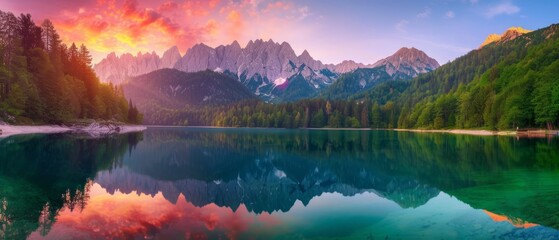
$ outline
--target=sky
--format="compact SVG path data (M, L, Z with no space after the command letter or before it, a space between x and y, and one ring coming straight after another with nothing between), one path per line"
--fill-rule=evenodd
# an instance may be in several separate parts
M30 13L37 25L47 18L52 20L64 43L85 44L92 52L94 64L111 52L122 53L155 52L160 55L172 46L178 46L182 54L195 44L202 43L213 47L229 44L236 40L244 47L250 40L261 39L289 43L298 55L307 49L312 57L326 63L338 63L344 60L353 60L367 65L392 54L402 47L416 47L443 64L463 55L479 46L490 33L503 33L508 27L519 26L533 31L559 22L559 1L551 0L532 1L528 0L389 0L176 0L0 0L0 10L16 13Z

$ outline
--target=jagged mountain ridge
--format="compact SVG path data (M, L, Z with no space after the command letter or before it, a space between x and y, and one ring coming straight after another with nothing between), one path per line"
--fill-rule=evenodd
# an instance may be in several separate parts
M257 96L267 101L276 102L294 101L304 98L314 97L334 83L341 74L349 73L362 68L375 68L387 65L384 70L394 79L407 79L432 70L439 66L438 62L428 56L423 52L414 48L402 48L393 55L375 63L367 65L348 60L338 64L324 64L320 61L313 58L306 49L298 56L287 42L277 43L272 40L264 41L260 39L254 41L250 41L243 49L237 41L227 45L223 45L213 48L202 43L192 46L181 58L177 47L170 48L160 59L155 53L150 54L139 54L136 58L127 53L119 58L113 53L94 67L101 80L117 83L122 83L132 76L139 75L165 67L171 66L176 69L186 72L195 72L209 70L233 76Z
M298 57L288 42L278 43L272 40L264 41L259 39L255 41L249 41L245 48L241 48L238 42L234 41L233 43L212 48L202 43L195 45L187 51L185 55L175 64L174 68L187 72L201 71L206 69L232 74L250 90L265 100L273 100L277 98L282 98L283 91L290 85L295 76L302 76L305 80L308 93L303 93L300 97L305 97L332 83L337 76L327 69L325 65L311 57L306 50Z
M160 57L154 52L150 53L143 53L139 52L136 56L128 53L118 56L114 52L110 53L107 57L94 66L94 70L99 78L103 81L115 84L124 84L128 78L133 77L152 72L153 71L166 68L172 68L176 62L180 59L181 55L177 47L176 46L169 49Z

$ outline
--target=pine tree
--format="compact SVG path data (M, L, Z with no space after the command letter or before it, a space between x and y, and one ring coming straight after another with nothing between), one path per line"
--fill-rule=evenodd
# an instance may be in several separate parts
M60 38L54 27L52 23L49 19L45 19L41 25L42 33L42 42L43 40L45 50L50 54L54 52L58 51L58 48L61 43Z

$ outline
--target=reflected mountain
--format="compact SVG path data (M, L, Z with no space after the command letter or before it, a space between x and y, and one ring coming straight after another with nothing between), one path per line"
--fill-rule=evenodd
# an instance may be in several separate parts
M299 199L305 206L314 197L327 193L337 192L349 196L365 192L374 192L378 195L392 200L403 207L418 207L439 193L437 189L424 185L413 179L400 176L392 176L365 165L358 159L351 157L344 157L347 151L341 151L337 146L349 147L347 152L362 153L351 139L345 143L336 143L327 147L331 153L325 158L321 147L314 146L314 135L301 136L292 132L286 134L278 131L265 132L261 134L238 132L229 133L191 130L187 131L146 131L146 138L129 157L125 157L123 167L97 173L95 181L112 193L118 190L124 193L136 192L154 195L160 191L171 202L175 203L181 193L187 200L197 206L204 206L211 203L236 209L243 203L248 210L256 213L280 211L287 212ZM300 151L300 145L314 150Z
M60 213L70 214L86 208L93 188L111 194L123 193L131 198L135 196L134 192L155 196L171 205L185 204L194 207L221 207L238 211L256 213L291 212L299 200L305 207L314 198L320 199L334 192L354 198L373 193L394 203L394 207L412 212L438 196L441 191L477 209L482 209L495 221L504 220L520 226L543 225L523 231L533 233L546 226L559 229L559 220L555 213L559 212L559 143L557 138L545 139L517 139L510 137L485 137L442 134L423 134L389 131L351 131L236 129L151 128L143 133L133 133L100 138L63 134L14 136L0 140L0 237L12 239L26 238L30 233L46 235Z
M131 150L142 137L140 132L102 138L93 138L85 136L64 134L11 136L0 140L0 238L13 239L23 239L38 228L45 235L53 223L57 213L62 209L78 210L83 208L87 203L89 188L96 172L105 169L110 169L120 162L125 153Z
M476 208L559 229L559 220L546 214L559 211L559 184L555 173L559 166L559 151L557 139L517 139L510 137L486 137L438 134L421 134L386 131L331 131L220 129L171 129L161 128L146 131L146 137L130 155L124 158L122 167L98 173L95 180L110 192L121 191L125 193L135 192L153 195L160 191L167 200L174 203L181 194L196 206L203 206L211 203L236 209L243 203L249 211L259 213L263 212L288 211L298 200L306 205L311 199L324 193L336 192L349 196L369 191L395 202L403 208L419 207L437 195L441 190Z

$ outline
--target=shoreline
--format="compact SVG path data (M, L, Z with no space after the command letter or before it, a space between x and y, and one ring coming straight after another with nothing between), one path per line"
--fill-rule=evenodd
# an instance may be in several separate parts
M175 126L153 125L130 125L102 126L96 123L84 126L73 125L75 126L45 125L34 126L30 125L0 125L0 139L15 135L36 134L46 134L72 132L84 133L96 136L115 133L119 134L144 131L149 127L188 127L186 126ZM467 130L469 129L452 129L438 130L416 129L382 129L360 128L304 128L307 130L318 130L341 131L345 130L358 131L378 131L378 130L403 132L426 133L443 133L461 135L488 136L506 136L529 137L542 137L558 135L558 130L553 130L549 131L543 129L519 132L515 131ZM201 126L189 126L195 128L236 129L243 129L236 127L223 127ZM114 127L118 127L120 131L115 131ZM260 129L269 129L267 128L257 128ZM279 129L277 128L268 128L271 129Z
M20 126L16 125L0 125L0 139L10 137L8 136L31 134L48 134L57 133L76 132L80 132L89 134L94 136L99 135L115 133L120 134L126 133L143 131L147 129L147 127L142 125L120 125L118 133L110 129L103 127L91 125L85 126L68 126L48 125L34 126L24 125Z
M425 133L444 133L462 135L488 136L506 136L529 137L541 137L552 136L557 135L557 130L545 130L541 129L529 131L525 131L519 132L510 130L508 131L502 131L480 130L457 129L439 130L435 130L413 129L394 129L394 131L408 132Z
M511 131L502 131L504 132L485 130L473 130L459 129L437 130L414 129L394 129L394 131L405 132L426 133L444 133L462 135L488 136L496 136L500 135L509 136L515 136L517 132Z

